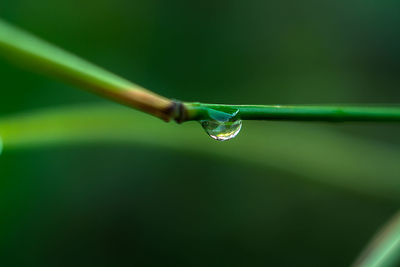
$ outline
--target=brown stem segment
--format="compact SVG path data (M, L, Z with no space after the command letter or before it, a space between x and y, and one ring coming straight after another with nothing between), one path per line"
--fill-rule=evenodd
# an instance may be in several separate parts
M142 90L134 90L117 91L97 90L96 93L104 96L122 104L132 107L155 116L167 122L174 118L175 111L176 107L176 103L173 101L148 91Z
M181 105L169 99L156 94L93 64L57 47L0 19L0 53L9 59L33 70L51 76L59 78L63 80L74 84L81 88L123 104L140 110L160 118L167 122L173 119L181 122Z

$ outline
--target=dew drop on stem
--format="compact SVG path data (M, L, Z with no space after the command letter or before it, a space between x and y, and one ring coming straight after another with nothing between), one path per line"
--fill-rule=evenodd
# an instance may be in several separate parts
M207 111L209 119L199 121L203 128L210 137L216 140L221 141L226 141L231 139L235 137L240 131L242 126L242 122L239 116L239 110L235 110L229 113L216 110L212 109L208 109Z

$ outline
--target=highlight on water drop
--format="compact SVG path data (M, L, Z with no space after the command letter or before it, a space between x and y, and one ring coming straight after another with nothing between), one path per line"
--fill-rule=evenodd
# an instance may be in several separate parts
M201 125L208 135L212 138L219 141L226 141L231 139L237 136L240 131L242 126L242 122L239 117L239 110L236 110L231 113L222 112L217 110L209 109L208 111L209 119L205 120L200 120Z

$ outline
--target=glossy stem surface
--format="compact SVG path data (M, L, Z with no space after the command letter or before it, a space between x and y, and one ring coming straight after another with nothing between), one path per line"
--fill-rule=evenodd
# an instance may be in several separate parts
M184 103L187 110L187 121L203 119L207 114L207 109L213 109L225 112L232 112L232 110L239 110L240 118L243 120L285 120L308 121L330 121L334 122L349 121L400 121L400 107L385 107L373 106L369 107L361 106L312 106L292 105L288 106L284 105L224 105L214 104L192 103Z

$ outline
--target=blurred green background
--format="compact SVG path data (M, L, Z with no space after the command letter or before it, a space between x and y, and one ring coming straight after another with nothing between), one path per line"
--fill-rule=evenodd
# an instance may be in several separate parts
M183 146L166 146L144 142L138 137L135 143L110 144L99 142L14 150L5 148L0 160L0 266L347 266L353 261L375 232L399 208L400 196L382 189L376 195L371 189L389 181L400 187L399 167L381 172L379 160L371 162L371 157L348 142L338 142L352 153L352 157L333 156L341 176L341 181L328 182L330 170L323 170L325 157L336 144L335 135L371 143L373 159L383 158L393 166L400 165L400 124L381 123L351 123L332 125L321 123L246 122L237 139L224 143L215 143L194 122L178 126L191 131ZM286 0L261 1L253 0L212 1L154 0L56 0L3 0L0 4L1 17L99 65L165 96L186 101L245 104L265 104L400 103L400 3L394 0L306 1ZM51 79L30 72L0 60L0 118L12 114L69 105L108 102L98 97ZM275 145L283 151L273 164L260 164L260 159L268 150L269 129L277 136L281 130L283 135ZM234 152L245 146L254 147L254 152L244 151L244 162L212 153L224 149ZM149 130L156 141L158 135L169 140L169 125L157 121ZM355 174L374 169L380 170L369 177L369 190L357 190L364 177ZM317 143L305 133L293 141L290 136L322 128ZM199 143L206 145L210 153L198 150ZM313 167L314 155L321 155ZM136 128L146 127L137 122Z

